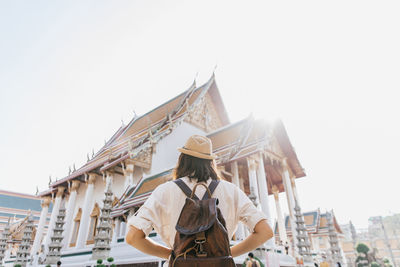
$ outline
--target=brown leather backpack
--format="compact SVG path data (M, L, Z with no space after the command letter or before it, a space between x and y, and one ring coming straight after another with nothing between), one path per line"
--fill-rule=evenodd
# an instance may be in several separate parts
M176 225L176 233L173 250L169 264L169 267L200 267L204 266L211 267L234 267L235 265L230 251L229 240L224 219L218 207L218 199L212 198L212 194L220 181L214 179L208 188L204 183L197 183L192 191L180 178L174 181L181 189L187 197ZM204 186L207 191L201 200L194 194L198 185Z

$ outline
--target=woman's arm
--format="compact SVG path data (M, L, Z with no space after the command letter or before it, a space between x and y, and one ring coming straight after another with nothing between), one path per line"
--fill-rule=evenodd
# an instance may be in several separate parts
M273 233L272 230L268 224L266 220L261 220L256 224L254 228L254 232L252 233L245 239L241 242L231 247L231 252L233 257L235 257L241 255L245 253L253 250L257 248L268 240L273 237Z
M141 230L131 225L125 239L128 244L134 247L144 253L147 254L166 259L168 259L170 255L172 250L153 241L150 238L146 237L145 233Z

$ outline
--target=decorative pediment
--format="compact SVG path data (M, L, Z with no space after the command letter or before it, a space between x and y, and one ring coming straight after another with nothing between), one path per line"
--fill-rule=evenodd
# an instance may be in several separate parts
M186 118L185 117L185 121L192 125L201 129L206 132L211 132L216 130L223 126L218 114L215 106L212 100L210 95L207 93L201 98L197 104L190 109Z
M132 163L133 165L141 167L146 170L150 170L152 162L152 152L153 148L151 147L141 150L142 149L135 149L130 151L129 154L130 156L129 163Z

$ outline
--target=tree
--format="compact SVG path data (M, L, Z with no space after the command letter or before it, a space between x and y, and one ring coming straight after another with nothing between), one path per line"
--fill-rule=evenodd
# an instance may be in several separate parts
M356 248L356 251L359 253L363 253L366 257L368 254L369 250L370 250L368 246L363 243L359 243Z
M392 267L392 265L390 263L389 259L385 258L383 259L384 265L384 267Z
M370 262L368 258L369 247L366 245L362 243L360 243L356 246L356 250L358 253L359 254L355 262L357 267L368 267ZM378 266L373 266L376 267L380 267Z
M376 262L372 262L370 266L373 267L381 267L380 264L379 264Z

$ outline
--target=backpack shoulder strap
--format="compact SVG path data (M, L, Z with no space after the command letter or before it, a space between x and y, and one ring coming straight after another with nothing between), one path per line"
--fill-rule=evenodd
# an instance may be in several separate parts
M219 183L219 180L212 180L209 186L208 187L211 194L212 195L216 188ZM202 200L205 200L209 198L209 195L207 191L206 191L204 195L203 196Z
M179 187L188 198L191 198L192 190L187 186L185 182L180 179L176 179L175 181L174 179L175 184ZM192 197L197 200L198 200L198 197L195 195Z

